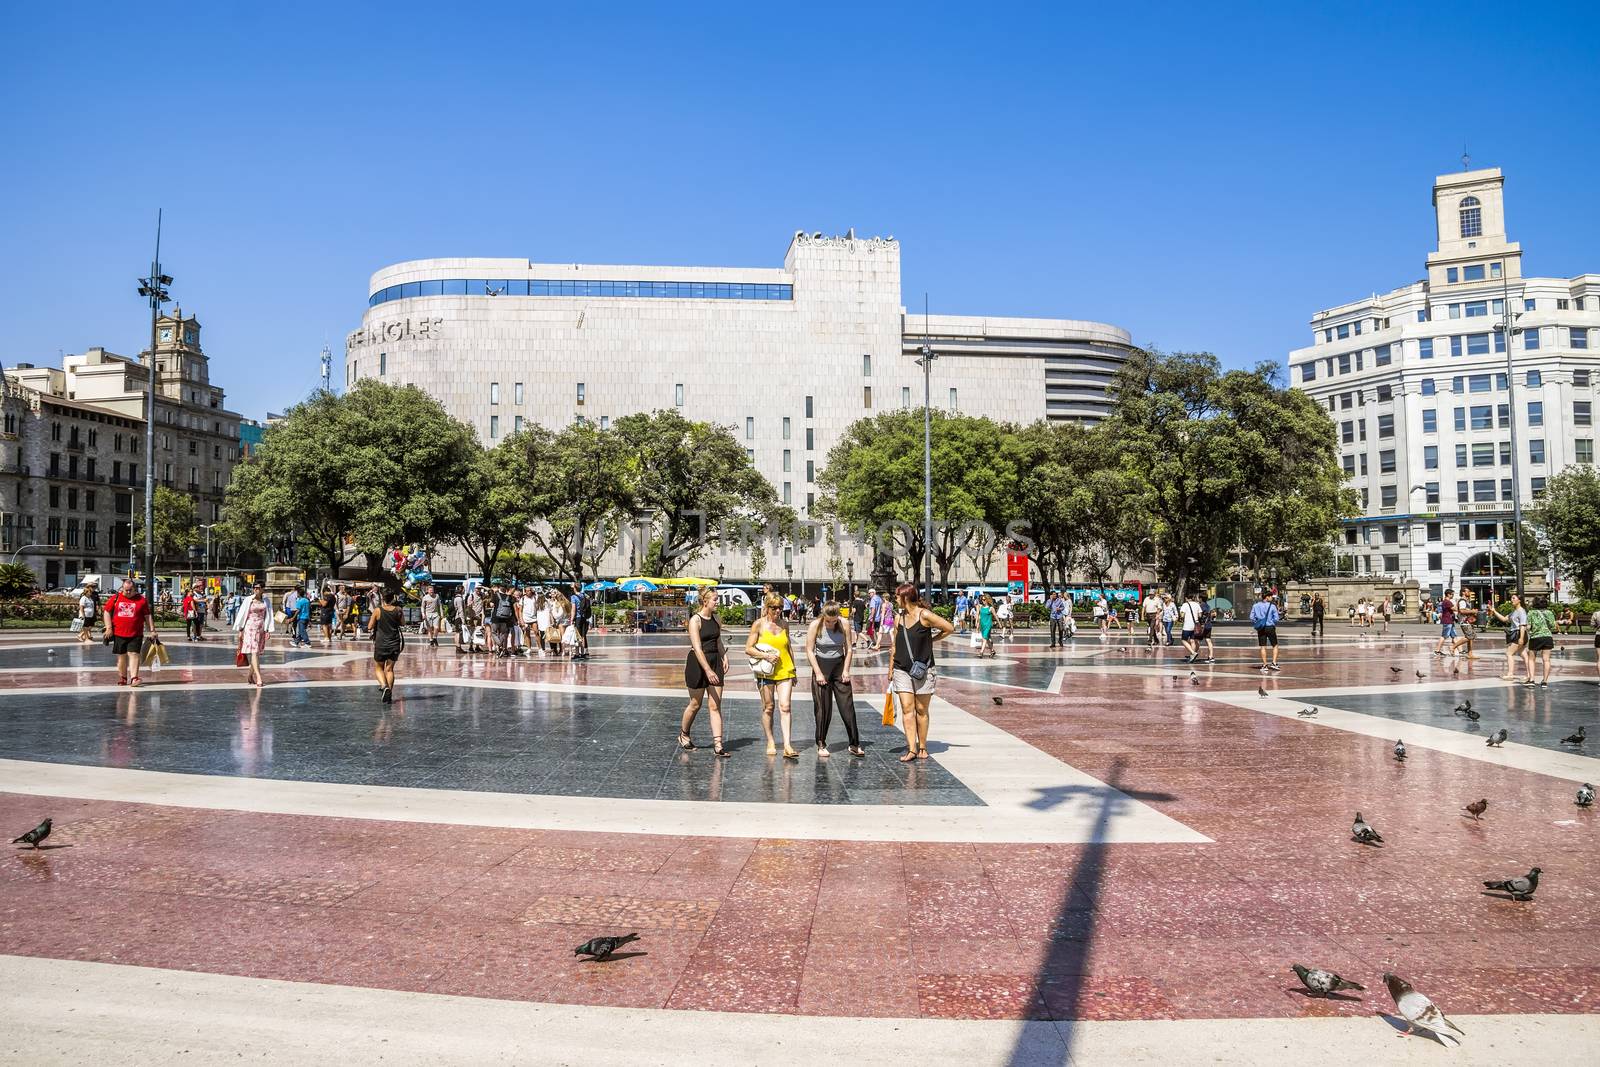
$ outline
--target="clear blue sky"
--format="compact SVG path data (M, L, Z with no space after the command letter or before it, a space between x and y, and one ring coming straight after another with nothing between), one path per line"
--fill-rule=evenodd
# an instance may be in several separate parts
M1600 119L1596 5L1232 5L1224 15L1191 5L811 5L235 4L13 4L2 10L0 238L14 309L0 359L42 363L98 343L131 354L147 339L147 316L132 286L148 263L156 207L166 208L164 260L184 309L200 315L213 370L234 408L254 417L292 403L316 384L318 351L360 324L369 273L392 261L431 256L519 256L555 261L776 266L794 229L894 234L903 242L905 303L950 312L1082 317L1124 325L1144 344L1215 351L1228 365L1277 358L1306 341L1312 311L1420 278L1433 235L1429 198L1433 175L1455 169L1465 141L1475 164L1506 170L1511 230L1533 275L1600 271Z

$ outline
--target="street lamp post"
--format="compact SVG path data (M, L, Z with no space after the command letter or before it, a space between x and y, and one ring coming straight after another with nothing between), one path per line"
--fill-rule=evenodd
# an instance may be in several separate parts
M162 273L159 254L162 214L159 208L155 252L149 276L140 280L138 293L148 299L151 312L150 358L147 370L145 474L145 552L144 565L146 590L153 594L155 561L153 500L155 487L154 472L154 427L156 419L155 403L157 368L156 358L157 338L157 326L162 304L170 299L168 287L172 284L173 278Z
M210 524L200 524L198 528L205 532L206 541L205 546L204 569L206 574L209 575L211 552L211 531L218 523L212 523Z
M1513 353L1513 337L1523 331L1513 324L1520 315L1513 315L1509 287L1509 264L1501 260L1503 326L1502 330L1505 348L1509 415L1511 437L1513 525L1513 564L1515 569L1516 587L1520 598L1525 594L1522 556L1520 454L1517 427L1518 418Z
M920 350L920 358L915 361L924 370L924 597L932 598L932 551L931 484L931 369L933 361L938 358L929 341L928 328L927 299L925 293L925 319L924 342Z

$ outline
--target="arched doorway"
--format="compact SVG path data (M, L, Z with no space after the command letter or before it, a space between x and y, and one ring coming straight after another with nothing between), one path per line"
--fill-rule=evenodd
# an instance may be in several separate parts
M1513 563L1509 557L1494 551L1483 551L1470 556L1463 562L1458 581L1458 588L1471 591L1475 600L1480 603L1489 602L1497 603L1505 598L1508 591L1515 589L1516 579Z

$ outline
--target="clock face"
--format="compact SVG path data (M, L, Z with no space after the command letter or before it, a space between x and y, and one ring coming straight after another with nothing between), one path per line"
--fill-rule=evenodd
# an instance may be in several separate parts
M186 329L184 335L185 342L194 343L196 340L196 331L192 329Z
M159 336L161 341L171 341L173 332L171 328L164 328L160 330Z

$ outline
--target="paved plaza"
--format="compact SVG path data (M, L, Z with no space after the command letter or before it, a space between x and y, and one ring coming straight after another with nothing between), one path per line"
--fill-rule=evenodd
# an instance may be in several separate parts
M364 642L268 652L265 689L245 686L226 639L195 645L169 638L173 661L139 691L119 686L108 651L61 636L9 634L0 640L0 823L8 839L51 816L47 847L7 846L0 883L0 1063L291 1061L330 1054L358 1063L1065 1063L1566 1062L1600 1042L1600 812L1574 804L1578 784L1600 778L1600 695L1592 637L1563 639L1548 690L1506 686L1495 641L1457 672L1416 626L1377 636L1339 625L1323 640L1289 628L1279 675L1260 675L1248 629L1223 629L1214 664L1183 665L1181 651L1083 633L1063 652L1028 634L979 661L955 638L941 651L929 760L902 765L899 731L880 725L884 657L857 659L858 713L867 758L852 758L836 721L829 759L816 756L808 689L794 696L795 761L765 756L753 681L736 661L725 704L731 758L713 756L703 711L691 753L678 750L683 637L597 636L590 661L502 660L409 644L392 706L379 702ZM1404 1033L1380 976L1403 974L1467 1032L1459 1050ZM1289 965L1326 967L1367 988L1327 999L1305 995ZM572 954L589 937L638 932L639 939L598 964ZM1483 889L1537 865L1544 873L1531 902ZM1382 833L1382 845L1351 840L1355 811ZM1585 746L1561 743L1585 725ZM1462 808L1487 798L1481 820Z

